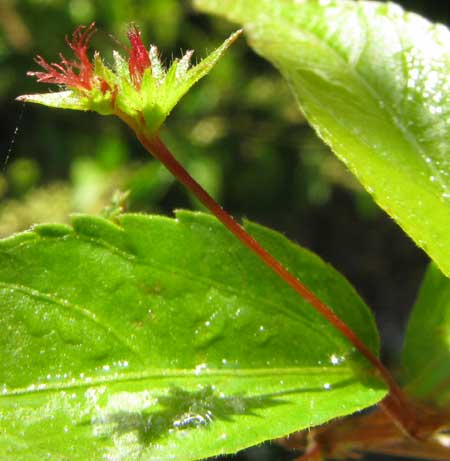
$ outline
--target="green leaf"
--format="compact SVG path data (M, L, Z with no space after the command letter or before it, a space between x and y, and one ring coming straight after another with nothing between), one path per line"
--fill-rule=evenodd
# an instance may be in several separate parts
M450 390L449 382L450 376L450 280L442 274L435 264L431 264L428 269L410 318L405 339L403 354L403 364L410 393L429 400L442 401L447 402Z
M131 214L114 217L119 226L100 218L79 216L73 219L73 226L43 225L0 242L0 319L3 392L0 396L0 447L3 460L25 461L106 459L111 460L192 460L236 450L376 404L386 393L384 386L371 375L371 369L347 341L257 259L211 216L199 213L179 212L176 219ZM276 255L346 321L376 354L378 350L378 337L371 313L346 280L319 258L276 233L248 222L245 227Z
M287 79L305 115L320 136L357 177L374 198L431 257L446 275L450 276L450 165L448 152L450 120L450 34L446 27L432 24L418 15L405 12L393 3L335 0L326 1L308 0L195 0L201 10L220 14L243 25L251 44L257 52L272 62Z

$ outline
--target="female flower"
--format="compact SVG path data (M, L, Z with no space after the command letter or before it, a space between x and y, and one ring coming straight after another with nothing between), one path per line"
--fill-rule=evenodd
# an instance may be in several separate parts
M91 23L90 27L80 26L73 33L71 42L66 36L66 42L72 50L77 60L68 61L61 52L60 54L61 64L54 63L49 64L39 55L35 58L36 63L42 67L45 72L39 71L30 71L26 75L35 76L39 82L61 84L68 87L77 88L81 90L91 90L93 86L93 78L94 76L93 67L87 55L87 50L91 36L96 32L95 23ZM76 68L78 72L74 72Z
M94 22L88 26L80 26L74 32L70 41L66 36L66 42L72 50L75 58L70 60L60 53L60 63L49 63L41 56L37 56L35 62L44 70L28 72L28 75L36 77L39 82L63 85L62 90L58 92L20 96L17 100L37 103L52 107L79 110L92 110L101 114L118 116L130 126L137 134L152 137L156 136L161 126L173 108L187 91L199 80L209 72L224 52L239 35L240 31L233 34L218 48L206 58L194 67L189 66L193 51L189 51L180 59L175 59L168 70L162 65L157 48L152 45L148 51L142 40L140 32L134 25L129 28L128 35L130 46L126 59L117 51L113 51L113 66L109 67L103 61L99 53L95 52L91 61L88 56L89 41L96 30Z

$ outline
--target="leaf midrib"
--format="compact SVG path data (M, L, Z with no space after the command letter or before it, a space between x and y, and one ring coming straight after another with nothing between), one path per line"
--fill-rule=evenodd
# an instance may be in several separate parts
M308 377L312 375L323 376L336 375L334 376L353 377L354 371L351 366L340 365L332 367L301 367L238 369L214 369L208 368L199 372L195 369L156 369L152 371L123 373L119 375L92 377L80 379L71 378L70 382L49 384L45 383L32 384L25 388L18 388L4 391L0 394L0 398L7 398L12 396L25 395L80 388L89 388L106 385L149 380L162 381L169 379L188 379L201 380L205 378L217 378L226 377L244 379L257 377L260 378L270 378L288 376L304 376Z

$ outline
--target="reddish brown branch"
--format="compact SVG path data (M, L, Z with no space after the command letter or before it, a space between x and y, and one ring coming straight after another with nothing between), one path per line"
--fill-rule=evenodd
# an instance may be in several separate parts
M145 148L156 158L161 161L172 174L206 206L232 233L286 283L293 289L330 323L343 334L370 363L375 369L380 378L385 382L389 389L390 393L381 404L386 411L402 429L405 433L414 436L418 426L415 413L411 411L408 400L388 370L348 325L344 322L325 304L298 279L292 274L276 259L269 253L208 194L199 183L197 183L171 153L159 137L149 137L136 129L136 135Z
M336 420L310 430L302 431L285 438L278 440L279 444L289 449L299 450L305 453L296 461L310 461L328 459L360 459L359 453L372 453L396 455L417 459L444 461L450 459L450 448L439 443L439 439L432 437L435 432L446 427L449 419L448 411L429 406L421 408L421 429L416 439L412 439L402 431L386 413L377 408L372 412Z

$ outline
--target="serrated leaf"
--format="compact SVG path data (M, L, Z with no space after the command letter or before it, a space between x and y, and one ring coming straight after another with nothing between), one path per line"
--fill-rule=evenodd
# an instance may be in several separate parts
M0 242L1 357L0 444L2 460L19 461L108 459L113 460L192 460L230 452L368 407L387 394L382 384L371 376L371 369L350 344L233 237L221 224L207 214L179 212L176 220L157 216L125 215L115 218L119 225L100 218L80 216L73 219L73 227L47 224ZM246 228L309 286L345 320L376 354L378 350L378 337L371 313L346 280L316 256L292 243L279 234L247 222Z
M427 271L416 302L410 317L407 330L402 358L409 392L421 398L433 401L447 403L450 389L449 383L450 375L450 280L442 274L435 264L431 264Z
M243 25L251 44L257 52L272 62L288 80L302 110L319 135L358 178L375 199L432 258L446 275L450 277L450 164L449 160L450 122L450 32L443 25L434 25L418 15L405 12L395 4L363 1L332 0L328 1L306 0L196 0L196 5L203 10L220 14Z

